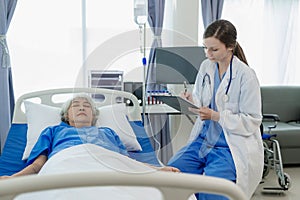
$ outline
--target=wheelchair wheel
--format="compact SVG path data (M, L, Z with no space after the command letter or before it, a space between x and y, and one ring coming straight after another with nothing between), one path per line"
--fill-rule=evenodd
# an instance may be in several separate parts
M270 160L266 159L265 158L264 165L262 178L264 178L269 174L270 170L270 163L271 165Z
M284 183L279 177L278 180L279 184L284 190L288 190L291 186L291 180L290 176L286 173L282 174L284 175Z

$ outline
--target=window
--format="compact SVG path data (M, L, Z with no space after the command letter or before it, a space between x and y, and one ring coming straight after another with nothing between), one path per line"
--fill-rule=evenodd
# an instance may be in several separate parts
M83 69L83 62L88 68L99 69L116 69L124 71L124 80L129 81L142 81L141 55L139 51L139 41L138 26L134 23L133 16L133 1L113 0L109 1L99 0L46 0L42 1L36 0L27 0L18 2L7 36L10 51L14 85L15 97L17 98L23 94L28 92L47 89L56 88L80 86L87 86L86 82L81 82L81 80L87 77L87 68ZM86 30L82 25L82 18L86 18ZM84 63L83 50L86 50L86 55L88 60Z
M124 71L124 81L142 81L143 77L142 74L143 70L142 65L142 55L139 48L143 41L140 41L140 38L138 26L134 21L133 8L133 0L128 1L120 0L101 1L97 0L86 0L86 40L87 60L85 64L85 71L92 70L120 70Z
M10 51L14 85L14 89L16 98L22 94L27 92L58 87L72 87L74 84L74 79L77 75L77 72L80 67L82 62L81 49L81 22L80 1L68 0L50 0L46 1L30 0L18 2L8 33L8 43Z

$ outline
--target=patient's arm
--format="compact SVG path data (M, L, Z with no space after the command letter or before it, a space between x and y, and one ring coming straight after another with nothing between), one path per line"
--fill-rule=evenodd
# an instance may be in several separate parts
M46 162L47 161L47 157L44 155L39 155L34 162L22 170L16 173L11 176L0 176L0 179L8 178L13 177L27 175L33 174L37 174Z
M147 163L143 163L146 165L154 169L161 171L175 172L179 172L181 171L177 168L170 166L165 166L159 167L151 165Z
M161 167L153 167L156 168L161 171L177 172L179 172L181 171L177 168L169 166L165 166Z

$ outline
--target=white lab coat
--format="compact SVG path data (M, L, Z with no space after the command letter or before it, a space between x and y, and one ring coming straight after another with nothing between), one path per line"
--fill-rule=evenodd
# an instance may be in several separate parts
M236 57L234 55L232 66L232 81L228 92L229 100L225 103L224 98L225 93L230 77L230 69L229 67L217 91L215 100L220 116L219 123L224 131L225 137L231 151L236 168L237 178L237 185L241 187L248 197L250 199L256 188L261 180L264 162L263 157L263 147L261 135L259 128L260 126L262 117L261 112L261 99L259 82L254 71ZM201 106L202 99L205 102L210 101L211 96L204 92L201 98L203 77L206 73L210 76L211 82L210 88L213 92L214 76L216 64L206 59L201 65L195 82L193 94L193 99L196 105ZM191 132L190 141L195 139L201 131L203 123L199 117L198 118Z

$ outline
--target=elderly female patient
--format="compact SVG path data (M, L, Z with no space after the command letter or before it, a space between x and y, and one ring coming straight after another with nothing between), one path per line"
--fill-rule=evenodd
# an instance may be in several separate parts
M31 152L27 162L27 167L11 176L2 176L0 179L31 174L35 174L39 172L48 159L60 151L73 146L87 143L91 143L107 149L127 156L128 154L123 144L116 133L111 128L95 127L95 125L99 112L92 99L88 95L80 94L68 100L63 106L61 112L61 118L62 122L58 125L46 128L41 134L37 142ZM163 167L159 168L152 166L150 166L156 169L167 171L179 172L178 168L170 167Z

